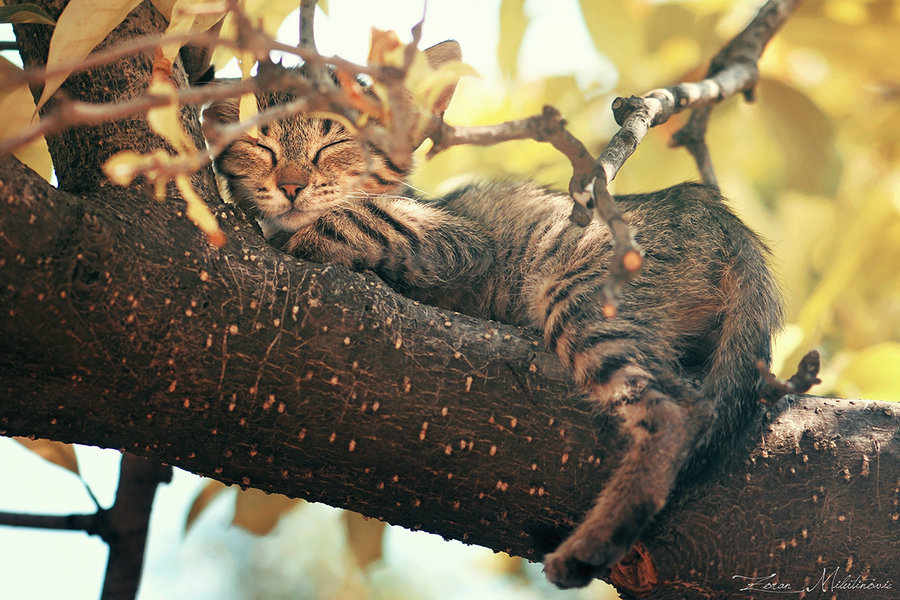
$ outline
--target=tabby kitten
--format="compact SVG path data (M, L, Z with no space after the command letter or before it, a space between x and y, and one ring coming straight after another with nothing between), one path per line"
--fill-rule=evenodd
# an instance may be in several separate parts
M560 587L582 587L617 563L664 505L683 467L732 435L756 410L760 384L756 361L770 359L770 334L780 321L779 299L766 264L764 244L728 209L715 191L698 184L683 184L653 193L616 197L646 254L643 271L622 293L616 319L605 319L596 299L609 270L611 237L607 227L597 221L582 229L570 223L571 198L527 183L496 183L467 186L435 201L422 201L403 184L407 174L376 146L363 147L339 122L300 114L267 127L257 138L238 139L214 161L228 194L239 204L252 206L269 240L285 251L311 261L336 263L376 273L399 293L448 309L543 331L545 343L571 371L578 384L594 402L617 413L632 441L630 450L581 524L544 562L547 578ZM205 111L206 120L225 122L237 120L237 105L220 101ZM442 54L459 57L455 41L437 45ZM285 100L275 95L259 98L260 108ZM436 50L427 50L434 63Z

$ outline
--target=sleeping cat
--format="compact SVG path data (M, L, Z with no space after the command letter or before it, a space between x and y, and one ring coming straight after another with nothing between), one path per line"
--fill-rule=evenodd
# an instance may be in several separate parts
M595 221L583 229L570 223L571 197L526 183L492 183L466 186L437 200L422 200L403 183L408 174L375 145L364 147L338 122L321 117L298 115L261 129L258 138L240 138L215 159L216 169L233 201L253 210L269 240L287 252L307 260L342 264L354 269L373 271L399 293L437 306L542 331L545 343L571 371L579 386L593 401L617 414L632 443L628 453L577 530L544 560L547 577L559 587L579 587L604 574L622 558L666 501L684 467L711 447L721 446L756 410L760 380L756 361L770 359L770 335L780 321L779 302L761 241L727 208L715 190L696 184L683 184L657 192L616 197L646 254L641 274L623 290L616 318L606 319L596 298L607 276L611 254L609 229ZM237 121L236 102L213 103L203 114L208 122ZM425 51L434 64L459 57L455 41ZM282 94L259 97L260 109L290 99ZM442 112L453 90L449 88L435 112Z

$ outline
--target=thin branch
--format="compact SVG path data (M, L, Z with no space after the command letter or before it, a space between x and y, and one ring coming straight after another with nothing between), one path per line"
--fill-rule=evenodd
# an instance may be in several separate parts
M704 107L693 110L687 124L674 134L670 141L670 147L684 146L694 159L703 182L707 185L719 190L718 181L712 163L710 152L705 140L705 136L712 107Z
M713 75L698 83L684 83L651 91L641 97L617 98L612 107L617 122L621 127L598 158L594 167L594 178L584 191L573 193L573 199L587 209L592 206L597 216L607 222L611 230L615 255L610 275L601 298L606 315L614 314L618 292L626 282L634 277L642 264L642 252L635 242L607 188L625 162L629 158L650 128L665 122L674 114L686 109L707 107L739 93L749 94L758 79L757 63L767 43L797 6L801 0L769 0L743 32L737 36L713 59L710 71ZM708 115L700 114L695 121L693 151L706 181L716 183L703 135Z
M713 79L723 86L737 85L748 101L753 100L753 90L758 80L758 71L757 64L767 44L799 4L801 0L769 0L747 27L722 49L712 60L706 75L707 79ZM694 110L687 124L674 134L671 141L672 146L685 146L694 159L704 183L719 188L705 139L711 107L703 107Z
M63 530L83 531L91 535L96 535L98 531L98 521L100 513L88 514L53 515L41 515L6 512L0 512L0 526Z
M556 108L545 106L542 114L492 125L466 127L452 126L439 119L436 128L431 131L432 147L428 153L429 159L452 146L461 145L491 145L511 140L530 139L550 143L568 158L577 172L586 174L590 172L594 159L584 145L565 128L566 123Z
M299 25L299 47L309 49L315 51L316 47L314 32L314 23L315 11L317 4L317 0L301 0L300 6Z
M319 55L315 41L314 24L317 0L301 0L300 4L299 41L298 48L315 55ZM315 86L324 90L335 87L332 79L323 63L306 61L304 58L309 76Z
M21 130L14 135L0 142L0 155L10 152L43 136L61 131L75 125L95 125L147 112L152 109L169 105L173 100L171 96L148 94L127 100L104 103L91 103L66 99L58 102L50 112L42 116L41 120L31 126ZM203 86L180 89L175 97L180 104L197 104L213 100L238 96L242 93L252 92L258 90L258 82L251 80L214 86Z
M157 461L145 459L126 453L122 457L115 503L111 509L103 513L106 527L102 534L109 547L109 555L101 600L134 600L141 576L150 516L155 494L159 484L171 482L172 467L163 465Z

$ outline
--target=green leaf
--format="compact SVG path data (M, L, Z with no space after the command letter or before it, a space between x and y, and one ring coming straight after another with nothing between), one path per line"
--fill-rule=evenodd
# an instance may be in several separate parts
M4 23L21 24L25 23L32 24L38 24L55 25L56 23L42 8L34 4L27 3L23 4L17 4L10 6L0 6L0 23Z

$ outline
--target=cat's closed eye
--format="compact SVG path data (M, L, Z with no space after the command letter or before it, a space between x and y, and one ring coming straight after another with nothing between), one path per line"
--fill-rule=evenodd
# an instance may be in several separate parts
M329 143L321 147L316 153L312 161L314 166L324 171L331 169L342 168L346 169L351 164L363 159L362 153L357 143L351 139L346 139Z
M276 150L268 144L260 140L256 142L256 146L266 151L269 155L272 166L276 166L278 163L278 156Z

